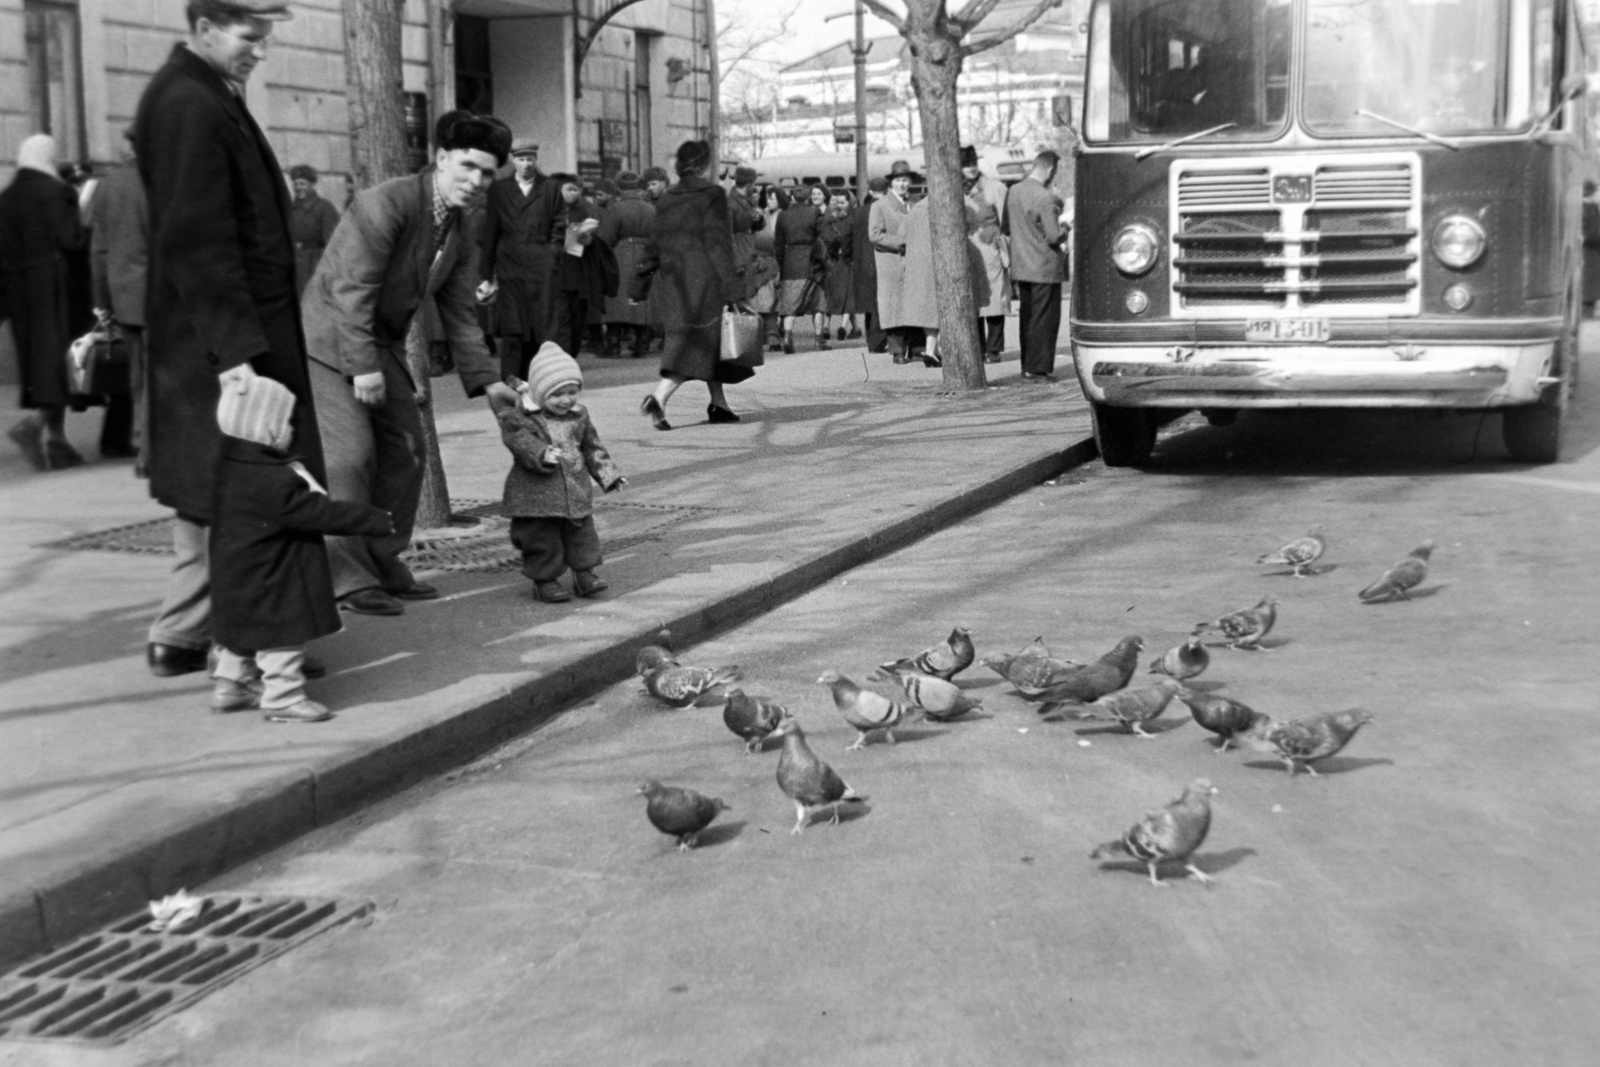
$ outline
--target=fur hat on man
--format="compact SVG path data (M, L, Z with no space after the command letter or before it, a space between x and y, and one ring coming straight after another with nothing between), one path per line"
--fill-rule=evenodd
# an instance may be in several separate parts
M540 348L529 364L527 381L529 396L536 406L543 410L547 397L562 385L573 384L582 385L583 377L578 362L555 342L546 341Z
M223 386L217 410L218 427L222 434L264 445L281 448L288 444L288 431L295 404L295 395L279 381L259 375L247 383L229 382Z
M669 176L663 168L652 166L643 172L640 178L641 185L648 185L650 182L657 181L664 183L669 183Z
M495 157L498 166L504 166L508 160L512 142L512 131L503 121L492 116L479 116L464 110L452 110L441 115L435 125L435 143L439 149L447 151L462 150L483 151Z
M628 171L622 171L617 174L615 182L622 191L639 191L642 187L641 177L636 172Z
M303 180L315 185L319 179L318 173L312 166L303 163L297 164L290 168L289 173L291 180Z
M735 168L733 180L736 187L742 187L750 185L757 180L758 174L754 168L747 166L739 166Z

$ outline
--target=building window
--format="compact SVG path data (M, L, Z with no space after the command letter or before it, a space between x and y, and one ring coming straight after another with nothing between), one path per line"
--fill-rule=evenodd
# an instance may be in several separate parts
M494 113L494 97L488 19L458 14L455 24L456 107L478 115L488 115Z
M25 38L31 124L34 132L47 133L55 137L62 160L83 159L87 156L83 102L80 31L76 0L24 0Z
M643 170L653 165L651 69L653 52L653 35L636 31L634 42L634 105L631 117L630 141L633 149L636 169Z

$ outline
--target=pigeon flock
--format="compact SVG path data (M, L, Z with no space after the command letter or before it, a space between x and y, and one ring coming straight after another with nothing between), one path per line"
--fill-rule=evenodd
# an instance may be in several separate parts
M1201 636L1214 632L1228 649L1267 651L1262 643L1277 622L1278 599L1269 595L1253 605L1196 625L1187 640L1148 663L1149 683L1133 684L1145 641L1130 634L1090 664L1056 657L1039 637L1016 653L992 653L979 659L969 630L957 626L944 641L914 655L880 664L870 679L892 689L888 694L864 687L832 669L816 680L829 688L835 708L859 736L847 751L861 750L875 735L893 746L895 729L908 720L955 721L983 705L953 680L976 661L1003 679L1047 721L1096 720L1115 722L1128 734L1151 740L1160 737L1143 729L1176 703L1188 709L1195 723L1215 736L1214 751L1222 754L1239 742L1280 758L1291 777L1342 751L1373 715L1361 708L1325 713L1294 720L1277 720L1238 701L1185 684L1207 671L1213 659ZM656 642L639 651L636 665L646 693L673 708L721 700L725 727L743 741L745 754L761 753L770 739L782 741L775 781L797 810L793 834L801 834L816 814L828 811L830 824L838 824L840 807L867 801L809 746L798 719L785 707L731 685L742 677L737 666L706 668L682 664L672 649L670 632L662 631ZM1191 877L1208 886L1215 880L1190 861L1209 833L1215 787L1204 777L1189 782L1176 800L1143 816L1119 838L1101 844L1089 854L1093 860L1122 854L1146 864L1152 884L1163 886L1158 870L1163 863L1182 864ZM728 805L718 798L651 780L637 790L647 798L648 821L686 851ZM1403 599L1426 578L1433 541L1420 545L1357 595L1364 604ZM1290 566L1296 579L1323 573L1313 567L1328 549L1319 527L1259 559L1257 563Z

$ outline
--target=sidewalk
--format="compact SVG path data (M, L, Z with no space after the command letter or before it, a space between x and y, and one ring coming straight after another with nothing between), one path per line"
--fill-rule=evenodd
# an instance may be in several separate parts
M939 373L854 349L773 357L752 381L728 390L741 425L705 424L706 390L691 382L669 404L672 433L656 433L636 410L647 384L616 385L618 362L586 360L586 404L629 484L597 509L611 589L598 600L538 604L517 570L448 570L428 575L446 594L393 619L345 615L347 630L313 645L330 670L311 692L339 713L335 721L313 726L268 724L256 713L213 715L204 675L158 680L144 667L145 629L160 597L171 558L153 553L39 547L51 541L165 518L124 462L37 475L10 453L0 458L0 964L27 956L348 812L366 799L480 752L631 674L635 651L666 624L682 648L1092 457L1087 409L1064 357L1057 385L1023 384L1015 358L989 369L992 388L979 395L941 395ZM439 434L457 507L497 503L509 460L484 404L462 401L455 381L440 378ZM512 556L493 524L478 537L429 539L436 560L456 566ZM89 456L93 420L69 417L75 442ZM160 544L159 526L134 534L134 546ZM5 389L0 402L14 412L15 389Z

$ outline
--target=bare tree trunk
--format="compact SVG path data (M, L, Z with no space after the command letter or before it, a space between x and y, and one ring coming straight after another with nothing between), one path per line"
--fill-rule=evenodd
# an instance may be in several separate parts
M938 347L945 384L964 389L982 389L987 385L978 330L978 311L970 263L964 199L960 183L960 139L957 110L957 84L963 60L957 44L928 23L912 19L907 28L912 48L912 83L917 95L923 129L934 269L940 324Z
M354 177L359 190L407 173L404 121L401 35L405 0L343 0L347 97Z

